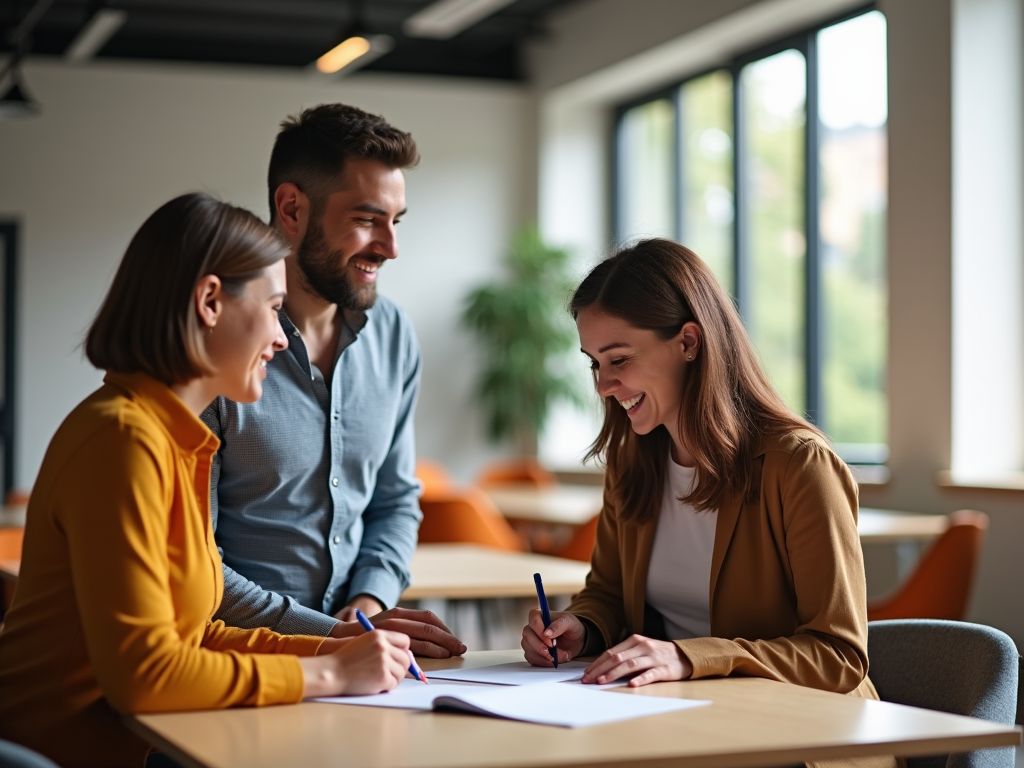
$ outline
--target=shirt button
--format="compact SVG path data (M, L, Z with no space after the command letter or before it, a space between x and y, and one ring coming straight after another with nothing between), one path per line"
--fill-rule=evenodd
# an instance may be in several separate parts
M333 541L335 544L339 544L341 540L340 536L335 536L333 537Z
M296 328L294 331L293 329L292 335L295 337L300 337L300 333Z
M332 596L332 590L328 589L325 593L325 598L326 600L330 600Z
M336 476L335 478L332 478L331 482L334 487L337 487L339 484L339 480Z
M339 412L340 411L336 410L334 411L333 412L333 419L336 420L339 418Z

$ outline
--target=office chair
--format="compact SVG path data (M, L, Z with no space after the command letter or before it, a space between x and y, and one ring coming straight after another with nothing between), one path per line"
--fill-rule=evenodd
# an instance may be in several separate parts
M475 487L466 487L433 492L429 495L425 494L419 501L423 516L419 532L419 543L470 543L510 551L523 551L526 547L521 539L483 491Z
M924 554L914 571L891 593L868 602L868 621L909 618L927 618L959 621L965 618L974 575L988 524L988 515L972 510L962 510L951 514L949 527Z
M24 534L24 527L9 527L0 529L0 560L20 560L22 556L22 550ZM2 583L2 604L0 604L0 623L10 606L14 596L15 583L4 579Z
M1009 725L1015 721L1020 656L1013 642L1005 633L987 626L963 622L920 619L869 622L868 627L869 674L882 700L973 717ZM1014 768L1015 750L1011 747L906 759L908 768Z
M428 496L433 493L443 493L448 491L455 483L444 466L436 462L424 459L419 459L416 464L415 475L423 486L423 495Z
M600 515L596 515L584 524L576 528L568 542L553 553L557 556L589 563L592 555L596 540L597 526Z
M0 740L0 768L59 768L54 762L32 750L14 743L4 740Z

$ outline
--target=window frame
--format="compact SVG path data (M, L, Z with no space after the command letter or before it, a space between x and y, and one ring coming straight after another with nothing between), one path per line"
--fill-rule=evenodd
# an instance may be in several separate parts
M742 140L745 119L739 77L746 66L787 50L796 50L804 56L806 81L804 139L804 233L806 245L804 260L804 382L805 392L804 415L813 423L820 423L824 396L822 376L824 362L823 335L824 318L820 221L822 184L820 155L821 139L819 112L817 34L824 29L881 9L873 2L858 6L843 13L741 53L719 66L707 68L615 106L612 124L609 210L614 242L621 244L627 239L623 230L621 197L624 193L620 173L622 124L625 115L632 109L660 99L668 99L672 105L675 130L673 145L674 234L677 240L684 240L681 198L684 178L680 94L686 84L716 72L727 72L731 80L732 92L733 185L732 262L733 275L732 298L745 323L750 315L751 258L748 245L749 213L742 179L747 163ZM857 464L886 464L887 450L873 461L857 460Z

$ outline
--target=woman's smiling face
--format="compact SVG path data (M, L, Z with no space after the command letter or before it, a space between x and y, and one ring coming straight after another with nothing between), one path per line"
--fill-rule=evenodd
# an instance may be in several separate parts
M612 397L625 409L636 434L648 434L659 425L665 425L676 443L685 367L696 354L696 346L699 342L699 332L694 336L695 323L687 323L672 339L662 339L654 331L638 328L615 316L596 308L585 308L578 313L576 322L582 350L591 360L598 394L604 398Z

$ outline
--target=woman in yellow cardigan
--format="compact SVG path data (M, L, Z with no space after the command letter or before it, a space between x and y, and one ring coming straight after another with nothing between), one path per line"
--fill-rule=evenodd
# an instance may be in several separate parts
M383 630L348 640L282 636L267 630L239 630L211 621L223 594L222 568L212 531L209 509L211 461L219 443L197 416L218 395L250 403L261 396L267 361L288 345L277 316L285 294L285 244L250 212L192 193L166 203L144 223L131 242L85 343L88 360L106 372L104 384L66 418L49 445L29 505L19 585L0 640L0 736L44 753L63 766L143 766L150 748L123 725L122 714L291 703L308 696L377 692L395 687L409 666L408 637Z
M589 454L606 460L605 498L586 588L545 629L539 611L532 611L521 641L529 662L550 665L549 647L556 644L560 662L581 655L599 655L585 672L584 682L603 683L631 675L630 685L739 673L877 699L868 677L865 582L857 525L857 488L847 467L816 428L791 413L769 384L732 303L705 264L693 252L668 240L647 240L598 265L579 286L571 302L583 352L590 358L597 390L604 403L604 425Z

